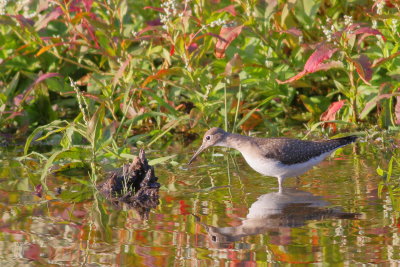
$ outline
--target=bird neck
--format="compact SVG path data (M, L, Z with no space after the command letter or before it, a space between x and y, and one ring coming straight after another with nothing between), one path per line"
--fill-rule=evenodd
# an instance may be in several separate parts
M240 151L251 142L251 137L241 135L237 134L227 133L221 141L217 144L215 145L220 146L227 147L236 149Z

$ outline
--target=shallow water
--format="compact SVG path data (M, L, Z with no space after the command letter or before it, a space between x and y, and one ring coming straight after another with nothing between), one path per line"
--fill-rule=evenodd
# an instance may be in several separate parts
M136 210L116 209L89 185L81 183L90 179L84 176L52 176L48 178L49 192L40 198L34 194L34 184L39 181L40 173L18 163L14 158L17 153L4 151L1 157L2 163L0 181L0 262L5 266L41 266L45 265L90 266L241 266L269 265L273 263L310 263L351 265L361 263L400 263L399 211L392 204L392 199L386 191L378 195L378 185L383 179L375 173L377 166L385 167L391 155L378 148L372 148L363 143L343 149L298 179L286 179L285 184L286 190L281 194L277 193L277 182L275 178L263 177L248 167L241 156L232 151L227 152L222 149L208 150L188 170L185 165L195 147L186 148L175 160L178 164L169 163L156 165L155 170L161 184L159 206L150 212L148 220L142 220ZM148 158L170 155L172 150L164 153L147 153ZM57 188L61 188L61 194L53 193Z

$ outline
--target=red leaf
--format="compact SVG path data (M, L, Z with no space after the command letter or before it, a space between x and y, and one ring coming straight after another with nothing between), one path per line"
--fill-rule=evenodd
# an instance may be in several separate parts
M35 85L47 79L52 77L61 76L59 73L48 73L40 75L35 81L34 84Z
M323 63L319 64L318 66L314 72L320 71L323 70L325 71L334 68L343 68L343 63L339 61L329 61L331 62Z
M18 21L21 27L22 28L32 26L34 24L33 20L23 17L25 16L19 15L9 15L12 17L16 18Z
M89 12L92 6L94 0L83 0L84 5L87 12Z
M160 26L164 25L161 21L160 19L154 19L156 20L147 21L146 24L150 26Z
M342 100L331 103L327 110L321 114L320 119L322 121L326 121L335 120L336 114L343 106L346 100Z
M41 249L39 245L31 243L29 246L25 247L23 251L23 257L29 260L35 261L39 261L41 257L40 256Z
M302 36L302 31L296 28L290 28L290 29L283 31L280 32L290 34L296 37L298 37Z
M142 9L150 9L160 12L164 12L164 9L162 8L150 6L146 6Z
M395 113L395 123L398 125L400 125L400 96L397 96L396 98ZM400 88L398 89L399 91L400 89Z
M35 25L36 31L38 31L46 27L50 21L56 20L59 16L63 14L63 12L61 8L60 7L56 7L54 10L49 13L40 21Z
M322 121L328 121L335 120L336 116L336 114L343 106L346 100L341 100L339 101L338 101L331 103L327 110L321 114L320 119ZM332 122L330 122L328 123L323 124L323 127L327 127L331 128L334 133L336 130L336 124Z
M373 65L372 63L372 68L374 68L388 61L389 60L391 60L396 57L400 55L400 52L397 52L393 54L388 57L384 58L380 58L374 61Z
M230 76L234 73L236 73L242 69L243 63L241 58L239 54L237 53L236 52L234 56L226 65L224 75L226 76Z
M194 42L190 44L187 48L188 52L191 53L198 49L198 47L199 47L197 43Z
M170 49L170 56L173 56L175 52L175 47L173 44Z
M34 194L39 197L41 198L43 193L43 188L42 184L38 184L35 188L35 192Z
M129 64L130 60L131 62L131 57L132 56L128 55L128 59L123 63L115 75L113 79L113 83L114 87L116 85L123 74L126 68Z
M325 45L321 45L315 49L317 50L313 52L307 61L305 65L303 70L299 73L285 81L276 80L279 84L283 84L290 83L294 81L298 80L304 76L309 73L312 73L321 70L325 70L333 67L337 67L337 62L335 61L331 63L327 63L323 64L324 61L331 58L332 56L338 49Z
M239 25L241 26L226 27L222 27L219 36L224 40L218 39L218 40L215 47L215 54L217 58L222 58L225 56L225 52L227 48L234 39L236 39L241 32L243 25Z
M259 113L253 112L248 119L240 126L243 131L248 132L252 130L257 126L265 120L263 118ZM249 112L245 112L244 114L243 112L243 116L247 116L245 115Z
M146 87L147 84L156 79L158 79L167 74L171 72L171 69L162 69L158 71L155 75L151 75L147 77L145 81L142 83L141 87Z
M235 9L234 5L231 5L227 6L223 8L216 11L218 13L224 12L224 11L229 13L234 16L238 15L237 14L236 10Z
M14 112L10 112L4 111L6 112L2 112L2 114L12 114L5 119L5 120L9 120L13 119L18 116L22 116L23 114L23 112L17 112L19 111Z
M190 208L190 206L186 204L184 200L180 200L179 203L180 215L187 215L191 213L187 211L187 208Z
M302 71L296 75L292 77L287 80L283 81L281 81L277 79L275 80L279 83L277 84L284 84L293 82L298 80L307 74L307 72L303 70L304 71Z
M362 120L369 112L377 103L383 99L388 99L396 96L396 101L399 96L398 97L398 93L386 93L388 94L383 94L379 95L367 103L362 111L359 116ZM396 112L396 116L397 118L397 114ZM397 104L396 105L397 107Z
M155 26L146 26L146 27L142 29L142 30L138 32L137 36L140 36L144 33L148 31L155 31L159 29L159 27Z
M319 47L318 47L316 51L310 56L306 63L304 67L304 71L308 73L312 73L316 71L321 63L326 60L331 58L331 56L339 49L335 48L332 48L328 46L323 45Z
M374 36L378 35L382 36L382 37L385 41L386 39L382 33L379 30L367 27L362 27L355 30L354 30L353 34L357 35L360 34L364 34L363 39L368 36L374 35Z
M52 77L61 76L59 73L47 73L39 76L29 87L24 94L23 98L22 98L21 102L25 101L29 95L30 91L34 88L34 86L43 81L47 79Z
M360 77L366 84L370 84L369 81L371 80L372 76L372 65L369 59L366 55L361 55L358 59L354 60L352 60L353 63L356 68L356 70Z

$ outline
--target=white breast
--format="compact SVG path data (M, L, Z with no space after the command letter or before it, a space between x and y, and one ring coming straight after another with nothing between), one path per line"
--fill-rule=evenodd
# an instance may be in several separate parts
M251 153L243 153L243 156L248 164L255 170L260 173L267 176L278 177L285 179L285 178L298 176L302 174L307 171L327 157L332 151L321 154L320 156L313 158L306 162L289 165L283 164L276 160L270 159L263 157L258 157Z

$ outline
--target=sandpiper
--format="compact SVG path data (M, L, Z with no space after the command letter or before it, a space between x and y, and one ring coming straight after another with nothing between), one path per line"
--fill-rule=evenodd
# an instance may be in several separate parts
M337 149L353 142L358 138L355 136L349 136L335 139L315 141L309 141L287 138L258 138L229 133L219 128L214 127L208 130L203 137L203 143L190 160L189 165L203 151L207 148L213 146L219 146L237 149L243 156L248 164L255 170L264 175L278 178L279 187L279 191L282 191L282 184L284 179L301 175L320 162Z

